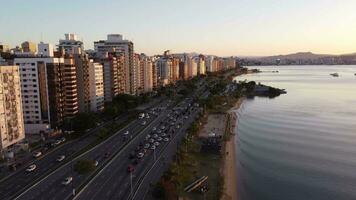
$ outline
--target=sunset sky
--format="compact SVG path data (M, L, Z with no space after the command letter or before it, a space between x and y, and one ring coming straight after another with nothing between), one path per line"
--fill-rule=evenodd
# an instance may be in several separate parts
M161 53L167 49L177 52L198 52L223 56L233 55L240 56L256 56L282 54L303 51L311 51L317 53L329 53L336 54L356 52L356 0L213 0L102 0L98 1L88 0L61 0L33 0L29 1L17 0L0 0L1 9L0 22L0 41L13 47L26 40L39 42L42 34L43 41L57 44L59 39L64 37L64 33L77 33L83 40L86 48L93 48L93 41L106 38L107 33L119 33L134 42L136 52L151 55Z

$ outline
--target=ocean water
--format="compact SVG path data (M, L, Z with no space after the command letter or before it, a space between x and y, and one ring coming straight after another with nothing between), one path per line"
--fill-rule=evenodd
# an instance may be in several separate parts
M356 200L356 75L356 66L267 66L265 67L254 67L261 69L263 73L246 75L235 78L239 80L252 80L276 87L286 89L288 93L273 99L263 98L257 98L246 100L238 111L238 134L235 138L237 145L237 169L238 191L241 200ZM338 72L341 77L333 77L328 74ZM280 73L271 73L272 70L278 70Z

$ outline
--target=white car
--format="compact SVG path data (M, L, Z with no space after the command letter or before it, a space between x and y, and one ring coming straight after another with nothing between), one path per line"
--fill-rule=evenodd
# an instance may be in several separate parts
M146 118L149 119L151 117L147 114L146 113Z
M141 152L137 154L137 158L141 159L142 157L143 159L144 153Z
M129 131L127 131L122 134L125 136L129 135Z
M140 124L144 126L145 124L146 126L146 123L148 122L144 121Z
M35 170L36 169L36 165L34 164L30 165L26 170L26 172L31 172Z
M164 142L168 142L169 140L169 138L164 138L163 140Z
M58 156L56 160L58 162L60 162L64 160L65 159L65 155L60 155L62 156Z
M139 119L141 119L145 117L145 114L144 113L140 113L139 115Z
M96 167L97 167L99 163L97 163L99 162L95 160L94 165Z
M156 146L154 145L153 144L150 148L151 150L155 150Z
M73 178L72 177L69 177L65 178L65 179L62 183L62 185L68 185L72 182Z
M42 154L42 152L40 151L35 152L33 153L33 157L36 158L40 157Z

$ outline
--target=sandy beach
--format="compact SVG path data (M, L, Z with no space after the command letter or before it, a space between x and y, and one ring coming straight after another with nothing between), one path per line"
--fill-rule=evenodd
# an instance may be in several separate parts
M235 111L239 108L242 103L244 99L245 98L240 98L236 103L234 107L230 109L229 113L227 113L231 116L229 117L230 121L230 127L225 127L230 130L232 135L231 134L230 140L225 143L224 152L225 150L224 162L223 160L222 170L224 178L224 190L223 195L221 199L224 200L238 200L239 198L238 194L237 193L237 179L236 164L235 137L236 133L234 132L236 129L236 123L237 117L235 113Z

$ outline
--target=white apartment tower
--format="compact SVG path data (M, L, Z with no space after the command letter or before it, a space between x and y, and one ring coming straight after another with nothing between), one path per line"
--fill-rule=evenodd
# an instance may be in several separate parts
M78 36L76 34L70 33L66 33L65 35L65 39L63 39L59 40L59 46L58 44L59 49L65 50L64 51L64 53L67 54L82 54L84 50L83 42L79 40Z
M91 60L89 64L89 85L90 107L90 111L95 112L96 112L100 111L104 109L104 86L103 71L103 67L100 63L96 63Z
M24 125L22 108L21 93L20 83L19 68L18 66L0 66L0 151L24 139L25 137Z

